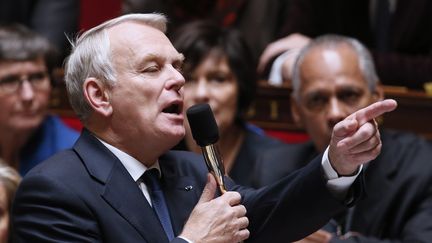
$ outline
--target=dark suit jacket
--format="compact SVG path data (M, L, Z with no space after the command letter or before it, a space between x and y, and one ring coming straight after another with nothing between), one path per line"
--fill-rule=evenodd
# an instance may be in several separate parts
M264 134L260 134L247 128L245 133L245 137L231 169L228 173L229 177L233 179L237 184L250 187L257 188L254 184L253 181L254 176L253 172L255 167L256 162L260 157L262 153L266 153L267 150L271 150L277 147L283 147L288 146L281 141L271 137ZM184 140L183 140L173 148L176 150L182 150L187 151L188 149L186 145ZM311 160L314 158L312 156Z
M370 19L369 4L370 0L291 0L291 11L288 15L284 31L286 35L298 32L313 37L331 33L344 35L357 38L372 50L380 79L386 85L400 85L415 88L423 88L423 83L432 81L432 0L398 0L395 11L391 19L388 36L388 52L376 51L375 35Z
M72 150L59 153L30 171L23 180L17 192L12 211L13 238L17 242L168 242L161 226L138 186L118 159L92 135L88 131L84 131ZM321 158L317 157L308 167L274 185L258 190L249 189L236 185L227 177L226 181L229 189L240 192L250 220L251 242L286 242L301 238L319 228L335 214L346 208L346 204L335 199L327 190L322 174L320 162ZM200 156L187 152L176 151L165 154L159 160L163 177L163 186L171 217L175 234L180 234L184 224L199 198L205 183L207 170ZM186 190L185 186L192 186L193 190ZM174 241L183 241L177 237ZM321 207L315 206L318 201ZM359 188L354 187L357 194Z
M367 195L357 203L353 210L351 231L360 232L363 236L349 239L341 242L432 242L432 222L431 218L432 202L432 144L413 135L386 131L381 131L383 147L381 154L373 161L369 163L365 171L365 184ZM296 145L291 150L275 150L265 155L264 161L257 164L256 184L260 186L274 182L306 164L310 156L317 153L311 142L306 144ZM268 161L274 161L272 168L264 164Z
M256 162L262 153L266 153L266 151L276 147L284 147L287 145L281 141L271 137L264 134L257 134L255 131L247 130L244 140L237 155L233 165L229 173L230 178L232 178L237 184L245 186L257 188L253 184L253 173L255 166Z

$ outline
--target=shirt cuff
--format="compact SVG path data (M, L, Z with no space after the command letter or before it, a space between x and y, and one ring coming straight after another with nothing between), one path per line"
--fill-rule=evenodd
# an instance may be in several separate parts
M333 195L334 195L339 199L344 199L348 190L350 187L354 182L362 170L364 165L360 165L360 166L356 174L352 176L339 176L335 170L332 166L328 157L328 151L329 147L327 147L323 155L322 160L322 165L325 177L328 181L327 182L327 187Z
M182 239L189 243L193 243L193 241L191 241L188 239L182 236L177 236L177 237Z

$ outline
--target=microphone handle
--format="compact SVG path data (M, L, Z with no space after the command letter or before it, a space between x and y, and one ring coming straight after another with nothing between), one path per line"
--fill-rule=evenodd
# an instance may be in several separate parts
M223 162L219 152L217 146L213 144L212 144L202 147L201 147L201 148L207 167L209 171L214 177L217 183L222 194L224 194L227 190L225 186L224 179L225 172Z

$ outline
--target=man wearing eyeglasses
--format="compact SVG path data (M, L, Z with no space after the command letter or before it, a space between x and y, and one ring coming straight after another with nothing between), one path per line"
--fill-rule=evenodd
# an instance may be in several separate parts
M50 64L53 57L53 51L49 41L20 25L10 25L8 26L0 26L0 157L18 170L23 175L34 166L58 151L72 146L78 136L77 132L64 125L58 117L47 114L51 89L49 73L51 68Z

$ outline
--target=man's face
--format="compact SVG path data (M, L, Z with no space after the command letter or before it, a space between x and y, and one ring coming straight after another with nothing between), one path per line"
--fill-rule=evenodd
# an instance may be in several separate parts
M315 144L316 148L321 152L326 148L330 140L334 125L352 113L382 98L382 94L379 89L373 93L369 90L367 82L364 78L359 67L358 60L354 51L346 45L341 45L336 48L330 49L316 48L310 51L306 56L303 63L300 68L300 72L302 83L299 91L300 101L293 99L292 106L294 119L305 128L308 133Z
M226 58L221 58L220 56L210 55L199 64L195 70L191 70L190 75L186 75L187 78L185 88L185 107L188 108L199 103L209 103L214 113L216 121L221 132L224 133L231 126L233 126L236 114L237 108L238 88L237 81L229 66Z
M179 54L165 35L157 29L133 22L129 22L113 27L108 30L113 55L112 59L117 75L117 82L110 92L109 100L113 108L112 125L119 130L123 140L131 140L122 143L129 143L129 147L136 143L145 140L158 146L172 147L182 139L185 133L183 112L183 86L185 81L180 72L183 60L183 55Z
M15 132L24 132L31 131L38 127L42 122L47 112L51 88L46 66L43 58L30 61L16 61L0 62L0 130ZM14 86L18 88L12 88Z

